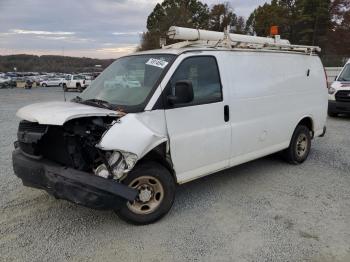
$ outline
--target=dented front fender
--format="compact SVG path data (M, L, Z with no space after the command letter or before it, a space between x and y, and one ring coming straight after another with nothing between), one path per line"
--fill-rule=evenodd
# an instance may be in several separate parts
M129 152L135 154L140 159L155 147L168 140L166 130L164 115L162 111L145 112L138 114L128 114L120 119L106 132L97 146L99 149L105 150Z

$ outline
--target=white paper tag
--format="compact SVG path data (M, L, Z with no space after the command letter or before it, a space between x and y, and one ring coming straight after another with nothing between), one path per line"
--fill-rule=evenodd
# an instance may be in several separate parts
M167 66L168 62L161 60L152 58L145 64L157 67L164 69Z

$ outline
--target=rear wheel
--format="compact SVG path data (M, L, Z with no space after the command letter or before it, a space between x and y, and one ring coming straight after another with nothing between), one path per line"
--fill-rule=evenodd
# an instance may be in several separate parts
M284 151L284 156L285 158L289 163L297 165L303 163L307 158L309 154L311 147L311 132L308 127L307 127L303 125L299 125L295 130L293 135L292 138L289 148Z
M135 201L126 203L122 208L116 211L116 212L120 218L129 223L139 225L150 224L160 219L167 214L171 207L172 207L175 195L175 181L168 169L156 162L151 161L149 162L140 163L123 181L123 183L138 190L139 194Z
M78 85L76 86L78 91L80 92L84 91L83 90L80 84L76 84Z
M47 87L47 84L45 83L42 84L43 87Z

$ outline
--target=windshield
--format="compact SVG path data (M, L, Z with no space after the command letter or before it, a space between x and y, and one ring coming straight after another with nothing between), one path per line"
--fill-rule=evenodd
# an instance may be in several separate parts
M337 80L340 81L350 81L350 64L347 64L342 72L339 76Z
M111 65L97 78L92 82L91 86L84 91L81 95L81 99L84 101L89 100L98 100L107 102L110 104L123 107L129 107L143 104L151 94L154 87L174 55L154 54L152 55L143 55L124 57L117 60Z

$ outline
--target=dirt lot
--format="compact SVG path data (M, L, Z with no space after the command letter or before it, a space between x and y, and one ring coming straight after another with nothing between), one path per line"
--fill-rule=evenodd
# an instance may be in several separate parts
M328 119L328 132L326 137L315 140L309 160L303 165L297 167L288 165L275 156L269 157L243 165L179 187L173 209L165 218L153 225L137 227L123 223L112 211L97 211L75 205L61 200L57 200L41 191L23 187L19 179L13 175L11 163L11 153L19 119L15 117L16 110L25 105L40 101L63 100L62 92L57 88L42 88L30 90L0 90L0 168L0 261L206 261L350 261L350 118ZM76 94L70 93L70 97Z

